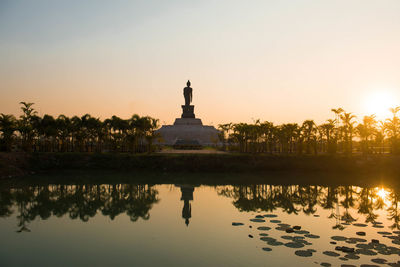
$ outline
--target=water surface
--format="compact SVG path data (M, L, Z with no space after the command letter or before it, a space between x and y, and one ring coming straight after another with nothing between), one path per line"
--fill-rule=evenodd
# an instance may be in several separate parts
M139 183L134 181L111 183L103 183L94 178L84 183L70 183L41 180L37 183L32 182L0 186L0 266L11 266L202 266L318 266L322 263L328 263L333 266L371 264L381 265L373 262L396 263L400 258L400 189L387 186L369 186L270 185L266 184L202 185L194 183L160 184ZM353 254L336 250L337 245L356 249ZM302 226L299 231L291 232L292 226ZM300 251L309 255L303 257ZM243 223L236 226L231 223Z

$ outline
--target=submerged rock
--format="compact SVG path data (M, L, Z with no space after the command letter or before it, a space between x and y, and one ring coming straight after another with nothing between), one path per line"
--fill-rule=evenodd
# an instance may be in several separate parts
M260 215L256 215L255 218L264 218L264 216Z
M277 239L270 237L261 237L260 240L268 242L270 241L274 241Z
M269 241L268 240L267 244L273 246L280 246L284 244L284 243L279 241L273 240Z
M265 220L264 219L254 218L252 219L250 219L250 221L255 222L265 222Z
M301 230L296 231L298 230L294 231L296 234L309 234L310 232L309 231Z
M326 267L328 267L333 266L331 264L326 262L323 262L319 265Z
M362 238L361 238L351 237L353 238L349 238L345 241L347 242L347 241L362 242L367 242L367 240Z
M271 229L271 227L263 226L261 226L256 228L259 230L262 231L267 231Z
M336 241L344 241L348 238L341 236L333 236L330 238Z
M264 215L263 216L263 217L268 218L274 218L278 216L274 214L266 214Z
M241 226L245 224L238 222L232 222L232 226Z
M352 224L353 226L360 227L366 227L367 225L368 224L359 223L356 223Z
M386 259L378 258L374 258L376 259L371 259L372 262L380 264L384 264L388 261Z
M376 233L383 235L392 235L392 233L391 232L383 231L379 231Z
M361 236L365 236L367 234L365 232L361 231L360 232L356 232L357 235Z
M372 249L374 246L371 244L357 244L356 246L357 248L366 249Z
M332 251L324 251L323 254L328 256L337 257L341 255L337 253Z
M336 248L335 246L335 250L341 251L347 253L353 253L355 250L356 249L344 246L337 246Z
M312 239L316 239L320 238L320 236L311 234L306 234L305 237L312 238Z
M268 236L268 234L266 233L260 233L259 236Z
M297 250L296 252L295 250L295 255L303 257L310 257L312 256L312 252L307 250Z
M272 249L268 247L263 247L262 250L264 251L268 251L266 252L272 251Z
M349 253L347 254L343 257L350 259L354 259L355 260L361 258L359 256L354 253Z
M304 244L303 244L299 242L290 242L283 245L287 246L285 247L294 248L300 248L304 247Z
M271 223L280 223L282 221L278 220L270 220Z
M358 254L373 256L378 254L372 250L366 249L357 249L355 252Z

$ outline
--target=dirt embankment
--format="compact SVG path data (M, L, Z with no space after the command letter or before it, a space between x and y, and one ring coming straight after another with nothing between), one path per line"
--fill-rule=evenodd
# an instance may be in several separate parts
M151 170L166 172L192 172L205 173L209 172L230 173L243 173L287 171L296 172L318 172L336 174L366 174L398 176L400 172L400 156L386 155L353 156L349 157L340 155L330 156L326 155L310 156L303 155L299 156L256 155L244 154L135 154L113 153L34 153L30 154L18 153L0 153L0 177L20 176L35 172L40 172L52 170L129 170Z
M4 153L0 152L0 178L9 178L17 176L23 176L29 174L31 168L29 162L29 155L25 153Z

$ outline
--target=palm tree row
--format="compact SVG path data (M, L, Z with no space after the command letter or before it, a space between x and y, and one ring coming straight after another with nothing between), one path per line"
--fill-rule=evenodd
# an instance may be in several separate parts
M375 115L365 116L359 124L355 120L356 116L349 112L345 112L342 108L332 109L335 115L335 119L328 119L325 123L318 125L312 120L306 120L300 125L296 123L288 123L279 125L275 125L270 121L261 122L258 120L251 124L245 123L235 123L221 124L218 126L220 131L220 139L223 145L221 149L226 150L255 153L311 154L326 153L332 154L337 153L353 154L354 150L359 151L365 154L390 152L391 153L400 153L400 119L398 115L400 111L400 107L389 109L394 116L384 121L377 121ZM384 148L385 145L389 148L387 152Z
M33 103L21 102L22 115L17 119L14 115L0 114L0 147L2 151L22 150L28 152L34 151L47 152L99 152L104 151L127 152L151 152L154 148L153 143L156 138L155 130L158 128L158 120L147 116L142 117L135 114L129 119L124 119L114 116L103 121L88 114L81 116L74 116L70 118L64 115L60 115L56 118L50 115L39 116L33 107Z

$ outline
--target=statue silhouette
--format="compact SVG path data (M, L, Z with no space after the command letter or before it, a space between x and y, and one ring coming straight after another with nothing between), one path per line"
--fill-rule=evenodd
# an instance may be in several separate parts
M189 80L187 82L187 87L185 87L183 93L185 100L185 106L189 106L192 101L192 88L190 86L191 84Z

